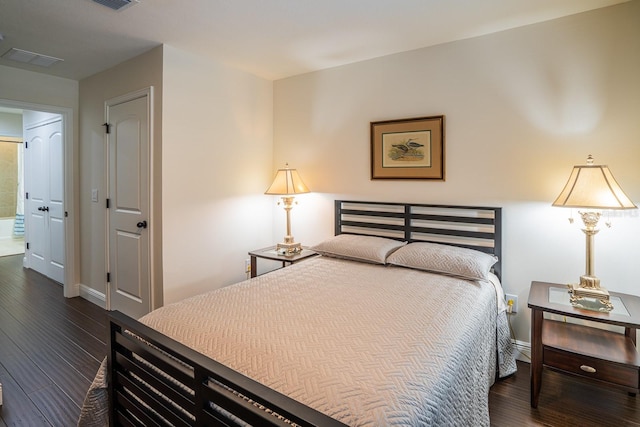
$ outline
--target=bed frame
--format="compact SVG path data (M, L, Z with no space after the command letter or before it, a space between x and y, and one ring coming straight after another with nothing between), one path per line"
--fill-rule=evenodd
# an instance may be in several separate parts
M119 312L112 312L109 317L108 355L107 372L110 426L241 426L245 423L256 426L271 426L336 427L344 424L271 389L187 347ZM471 248L501 256L501 208L348 201L335 201L335 233L374 235L410 241L427 241ZM212 409L212 404L235 417L230 418ZM158 393L167 397L171 403L158 399ZM496 275L500 276L500 262L494 268Z

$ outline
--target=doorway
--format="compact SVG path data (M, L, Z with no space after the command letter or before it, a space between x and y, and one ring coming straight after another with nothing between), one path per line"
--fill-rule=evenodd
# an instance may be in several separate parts
M65 297L72 297L79 296L79 289L76 268L75 231L75 201L73 191L73 179L74 175L73 158L74 147L73 130L73 111L69 108L44 105L10 100L0 99L0 110L13 112L22 115L26 114L43 115L58 115L60 127L60 150L53 160L61 167L60 180L60 190L63 195L63 202L60 208L62 215L62 219L55 219L64 223L64 227L57 228L63 232L55 236L59 253L58 258L64 259L64 270L54 279L63 285L63 292ZM24 267L32 268L27 249L23 262ZM27 218L24 226L28 244L29 222ZM27 136L22 134L19 138L23 139ZM23 161L28 162L27 155ZM24 207L28 209L28 201Z
M17 135L21 134L21 119L19 115L0 109L0 256L16 255L25 253L24 232L24 222L23 175L22 171L23 159L23 144L22 137Z

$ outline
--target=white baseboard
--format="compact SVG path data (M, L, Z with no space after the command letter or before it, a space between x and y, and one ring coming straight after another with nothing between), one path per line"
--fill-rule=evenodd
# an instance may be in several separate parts
M531 347L530 343L517 340L512 340L513 345L515 350L515 355L516 359L527 363L531 363Z
M106 309L106 298L105 294L98 291L92 288L82 284L79 284L80 296L85 299L95 304L104 309Z

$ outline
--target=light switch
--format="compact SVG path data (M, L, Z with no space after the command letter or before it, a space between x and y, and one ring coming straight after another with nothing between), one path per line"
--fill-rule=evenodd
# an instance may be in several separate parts
M98 189L92 189L91 192L91 198L92 202L98 202Z

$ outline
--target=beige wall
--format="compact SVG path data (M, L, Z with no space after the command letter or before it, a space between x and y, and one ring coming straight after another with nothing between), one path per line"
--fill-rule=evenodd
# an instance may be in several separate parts
M536 280L570 283L584 273L584 236L577 225L568 225L569 210L550 207L568 178L572 165L584 163L588 153L609 167L632 200L640 201L640 4L638 1L481 37L408 52L277 81L274 88L274 167L287 161L299 169L312 192L294 210L294 235L305 243L314 243L333 233L332 199L339 197L368 200L503 206L504 228L503 284L507 292L519 295L519 312L514 319L518 340L529 341L529 311L526 306L530 281ZM370 181L369 121L445 114L446 118L446 182ZM640 264L634 261L640 256L640 216L637 210L616 215L611 230L604 226L596 238L596 273L610 289L640 295L637 283ZM275 218L273 240L282 235L283 220Z
M22 122L22 114L16 113L6 113L0 112L0 136L20 137L21 139L23 133Z
M154 186L154 243L155 282L158 298L156 307L244 279L244 261L247 251L270 244L272 212L269 198L261 195L271 176L272 140L272 83L212 61L208 61L165 45L115 67L80 81L81 182L80 187L81 234L81 283L99 294L105 292L106 209L104 203L106 188L104 121L104 101L149 86L154 86L154 143L153 153ZM91 189L99 189L99 203L91 202Z
M132 92L152 86L154 88L152 160L154 175L153 201L155 246L153 250L156 294L159 298L155 306L162 305L162 242L161 209L162 123L163 83L162 70L163 52L161 46L110 69L84 79L80 83L80 180L79 191L80 221L80 258L81 284L103 296L106 290L106 212L105 201L107 184L106 165L107 151L104 126L105 116L105 101ZM97 203L91 201L91 189L98 189L99 199Z
M78 81L52 76L0 65L0 98L15 101L69 108L77 112L78 100ZM77 123L77 117L74 117L74 123Z
M164 56L163 162L163 238L164 296L167 303L233 283L244 278L244 261L247 257L247 251L271 244L272 198L263 194L273 176L272 162L273 104L272 83L213 61L209 61L165 45Z

